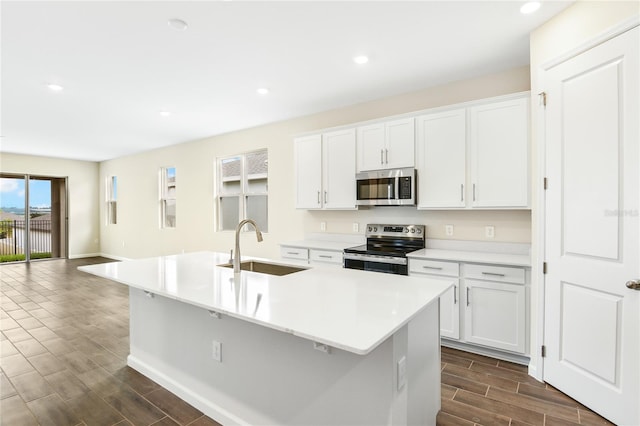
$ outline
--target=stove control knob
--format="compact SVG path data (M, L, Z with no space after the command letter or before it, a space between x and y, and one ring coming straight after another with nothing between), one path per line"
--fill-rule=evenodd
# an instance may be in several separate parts
M422 232L422 231L419 227L417 230L418 235L419 234L423 233Z
M378 228L376 227L374 227L373 230L375 232L377 232Z
M368 228L369 233L370 232L372 231L372 227L370 225Z
M417 232L416 231L416 229L415 228L411 228L410 232L413 233Z
M404 229L404 233L409 233L409 230L406 226Z

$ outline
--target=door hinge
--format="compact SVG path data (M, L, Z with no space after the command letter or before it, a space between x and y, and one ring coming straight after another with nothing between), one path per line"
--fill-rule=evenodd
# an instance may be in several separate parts
M547 263L545 262L543 262L543 274L547 274Z
M540 104L546 107L547 103L547 96L546 92L543 91L538 94L540 98Z
M543 345L541 347L541 355L543 358L546 357L546 347L547 346Z
M548 179L546 176L543 180L543 186L544 190L547 190L548 188Z

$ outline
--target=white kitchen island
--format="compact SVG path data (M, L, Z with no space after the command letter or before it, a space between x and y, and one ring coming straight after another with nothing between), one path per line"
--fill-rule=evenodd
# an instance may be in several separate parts
M233 269L217 266L228 262L228 254L200 252L187 254L84 266L80 270L130 286L130 352L128 364L224 425L433 425L440 406L440 371L439 296L453 284L437 280L335 268L315 267L283 276L244 271L234 277ZM220 361L215 359L215 342L220 342Z

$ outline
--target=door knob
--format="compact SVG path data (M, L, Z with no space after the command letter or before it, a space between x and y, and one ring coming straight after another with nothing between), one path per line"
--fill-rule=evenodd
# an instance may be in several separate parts
M636 290L640 290L640 279L636 280L632 280L627 282L626 285L627 288Z

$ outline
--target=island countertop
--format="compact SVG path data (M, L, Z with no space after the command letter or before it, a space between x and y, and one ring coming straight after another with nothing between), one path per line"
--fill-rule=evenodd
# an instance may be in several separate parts
M217 314L227 315L361 355L366 355L413 318L427 305L436 300L454 283L422 277L413 277L355 270L311 266L302 271L283 276L277 276L245 271L235 278L232 268L218 266L229 262L229 254L209 252L192 253L82 266L79 270L148 292L149 296L158 295L200 307ZM243 261L255 259L285 265L285 262L243 257Z

